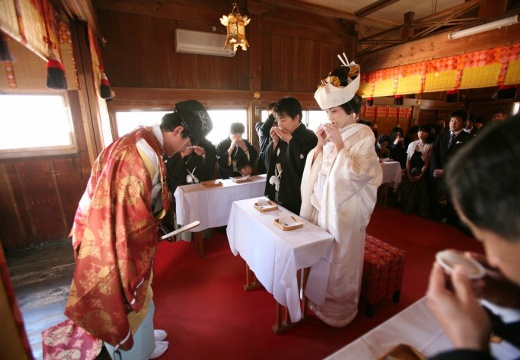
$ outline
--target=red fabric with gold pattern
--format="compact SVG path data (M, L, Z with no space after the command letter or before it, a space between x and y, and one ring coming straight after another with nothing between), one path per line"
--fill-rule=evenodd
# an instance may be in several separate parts
M68 319L61 323L43 331L42 334L42 348L44 356L42 360L73 359L92 360L97 358L102 349L102 342L91 335Z
M128 350L134 345L127 316L130 311L139 312L143 305L148 287L157 241L157 220L152 214L151 192L152 188L152 180L136 147L137 140L144 139L155 151L161 160L161 145L150 128L141 128L114 142L101 153L93 166L90 180L75 217L72 232L76 263L74 276L65 313L76 324L86 330L97 338L115 346L121 344L121 349ZM159 159L163 209L168 210L170 204L164 163Z

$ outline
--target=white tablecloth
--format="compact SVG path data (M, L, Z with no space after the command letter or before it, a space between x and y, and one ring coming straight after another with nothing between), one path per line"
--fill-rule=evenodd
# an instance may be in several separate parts
M449 339L427 306L425 297L418 301L353 342L326 358L328 360L340 360L378 359L399 344L407 344L414 347L427 357L431 357L439 352L454 348ZM505 341L499 344L492 344L491 349L493 355L498 359L516 359L520 354L518 350Z
M194 184L181 186L177 187L175 193L177 224L185 225L197 220L201 222L200 226L194 227L192 231L196 232L208 229L227 225L231 208L233 201L262 196L265 190L266 175L254 175L251 182L239 183L235 183L232 179L221 180L224 186L218 187L207 188L200 184Z
M306 297L319 304L323 303L329 276L334 237L324 230L309 222L305 222L303 227L289 231L283 231L274 224L274 219L293 214L281 206L277 210L266 212L260 212L254 208L254 203L259 199L249 199L234 202L231 211L228 223L227 232L230 248L235 256L239 254L245 260L260 282L274 297L278 303L288 308L291 320L295 322L301 319L300 297L296 275L298 269L311 268L306 288Z
M382 184L389 184L396 191L401 181L402 171L401 167L399 162L395 161L389 162L382 162L381 165L383 173L383 177Z

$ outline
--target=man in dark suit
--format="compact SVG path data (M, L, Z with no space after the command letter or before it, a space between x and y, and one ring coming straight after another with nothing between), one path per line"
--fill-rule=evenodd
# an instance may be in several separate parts
M444 195L446 198L446 218L448 223L452 225L459 226L459 219L451 204L448 194L448 190L444 182L445 173L444 170L451 157L466 143L474 137L472 135L464 131L464 127L468 118L468 113L463 109L457 109L450 114L449 131L438 137L433 147L430 165L431 175L432 179L430 189L430 208L432 216L442 220L443 216L440 214L439 201Z

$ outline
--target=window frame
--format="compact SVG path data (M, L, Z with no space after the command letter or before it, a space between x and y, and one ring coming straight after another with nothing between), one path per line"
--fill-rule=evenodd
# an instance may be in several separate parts
M7 159L15 159L34 158L54 156L61 156L65 155L78 154L79 150L77 144L76 134L70 103L66 92L58 92L54 93L44 92L2 92L0 96L11 96L15 95L20 96L59 96L62 98L65 110L65 115L69 123L70 129L69 135L70 143L71 144L65 145L30 147L22 147L11 149L0 149L0 160Z

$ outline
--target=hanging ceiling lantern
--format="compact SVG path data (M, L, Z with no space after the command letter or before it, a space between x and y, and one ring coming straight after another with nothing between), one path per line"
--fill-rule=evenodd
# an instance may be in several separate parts
M227 27L227 36L224 48L231 47L235 52L240 45L245 52L249 46L248 42L245 36L245 27L249 24L250 20L246 14L246 16L242 16L239 11L236 3L233 3L233 7L231 12L228 16L224 15L220 19L221 24Z

